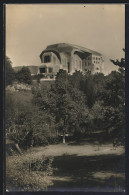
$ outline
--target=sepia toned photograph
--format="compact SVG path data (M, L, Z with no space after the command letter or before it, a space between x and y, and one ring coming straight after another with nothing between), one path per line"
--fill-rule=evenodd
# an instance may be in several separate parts
M72 191L95 192L125 192L125 4L6 4L5 9L5 118L6 152L6 192L14 192L26 191L30 192L45 191Z

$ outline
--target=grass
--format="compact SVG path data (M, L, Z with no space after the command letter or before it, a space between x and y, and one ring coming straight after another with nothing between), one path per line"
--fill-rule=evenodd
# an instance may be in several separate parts
M48 90L51 86L52 85L56 82L53 80L40 80L40 86L43 88L48 88ZM34 87L35 87L39 86L37 82L37 80L33 80L33 83L32 83Z
M99 148L94 144L86 142L85 145L83 141L83 145L73 145L69 143L63 144L50 145L45 147L37 147L29 149L21 155L17 156L7 156L7 163L6 167L7 171L7 190L25 190L29 191L50 190L61 190L59 189L68 190L77 190L79 189L87 191L124 191L125 178L124 161L124 149L121 145L114 151L112 144L102 144ZM43 156L54 158L50 167L52 171L50 175L45 175L45 171L39 171L40 169L33 171L29 171L29 162L40 162Z
M66 188L86 188L87 190L96 188L98 192L101 188L106 189L107 187L112 191L123 191L124 189L124 160L123 156L115 155L110 155L86 156L69 155L65 154L67 155L58 156L54 158L53 167L57 168L54 172L54 176L53 180L54 184L54 188L59 188L57 187ZM60 178L67 178L67 180L63 180Z
M10 95L12 97L14 102L25 102L23 103L27 104L29 103L29 105L31 101L33 96L31 91L6 91L6 96Z

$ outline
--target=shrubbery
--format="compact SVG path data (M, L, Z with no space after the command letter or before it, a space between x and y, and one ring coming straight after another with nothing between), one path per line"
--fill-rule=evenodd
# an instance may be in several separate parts
M6 114L5 112L6 118L6 132L9 138L13 139L17 143L18 143L20 147L25 148L32 146L43 145L44 145L48 144L50 139L52 140L52 137L54 140L56 135L54 117L48 114L45 110L41 110L34 105L32 103L32 96L31 92L12 92L8 91L6 95Z
M6 163L7 161L6 172L6 177L7 179L6 184L6 189L8 189L14 191L18 190L19 191L35 191L44 190L48 188L46 187L52 185L52 182L48 176L52 175L53 171L52 165L53 159L54 158L50 156L50 157L43 156L39 159L31 159L27 158L23 160L22 157L23 156L16 156L11 160L9 160L7 156L7 158ZM12 188L13 185L13 190Z

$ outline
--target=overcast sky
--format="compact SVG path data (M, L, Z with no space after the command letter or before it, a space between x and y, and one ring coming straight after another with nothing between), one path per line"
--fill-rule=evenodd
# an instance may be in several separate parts
M30 65L40 65L40 60L39 56L41 52L45 49L47 45L58 43L69 43L74 44L88 48L99 52L103 54L105 59L104 72L106 75L112 70L118 68L111 63L110 64L109 58L115 59L119 59L125 55L122 50L125 46L125 6L118 4L88 4L90 5L82 4L27 4L23 4L15 5L11 4L6 6L6 55L10 58L13 63L13 66Z

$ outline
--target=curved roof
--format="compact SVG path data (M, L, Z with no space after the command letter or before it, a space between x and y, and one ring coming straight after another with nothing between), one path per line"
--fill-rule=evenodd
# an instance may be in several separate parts
M73 44L65 43L57 43L59 44L55 44L47 46L46 50L47 48L47 50L50 49L54 50L58 52L59 52L59 53L64 51L65 52L66 51L68 53L72 53L70 52L74 49L81 52L92 54L101 56L102 54L98 52L91 50L90 49L79 46Z
M55 54L58 58L60 61L61 63L61 58L58 52L59 51L57 51L50 49L46 49L45 51L44 49L40 55L40 59L42 55L47 52L51 52L55 53Z

